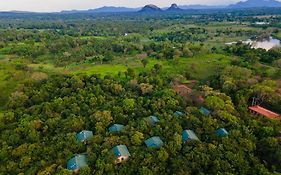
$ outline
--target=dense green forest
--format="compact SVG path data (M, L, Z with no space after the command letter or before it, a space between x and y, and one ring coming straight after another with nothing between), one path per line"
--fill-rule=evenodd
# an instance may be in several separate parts
M248 107L257 104L278 114L281 114L281 47L274 47L270 49L256 48L244 42L249 39L258 41L270 38L281 39L280 20L280 10L259 9L246 11L215 11L157 15L149 14L82 14L75 16L71 14L31 14L15 15L0 14L0 175L13 174L36 174L40 175L59 174L73 174L73 171L67 169L67 161L78 154L87 154L87 166L80 169L78 173L82 175L97 174L179 174L230 174L248 175L257 174L281 174L281 129L280 116L275 119L255 115L249 111ZM126 145L130 154L128 160L116 165L112 148L118 145ZM93 136L85 144L77 141L76 134L84 130L93 131ZM158 148L148 148L144 141L155 136L160 137L164 144ZM199 139L185 143L182 136L183 130L192 130ZM121 132L110 133L108 128L114 124L125 125ZM228 136L222 137L215 132L220 128L225 128L228 132ZM160 120L152 126L148 121L149 116L155 116ZM176 91L183 86L186 92ZM201 109L206 109L208 113L204 113ZM263 26L256 22L264 22Z

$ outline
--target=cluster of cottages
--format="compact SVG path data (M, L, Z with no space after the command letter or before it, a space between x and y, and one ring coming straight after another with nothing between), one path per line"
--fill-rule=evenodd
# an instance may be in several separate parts
M76 172L80 169L86 166L87 166L87 155L85 154L77 154L67 162L67 169ZM130 157L130 153L126 145L118 145L114 147L111 150L115 157L115 163L119 164L125 161ZM145 145L149 148L160 148L165 145L164 144L160 137L156 136L154 136L144 141ZM83 142L81 143L87 144L88 141L93 138L93 132L91 131L84 130L76 134L76 138L78 142ZM195 131L189 130L184 130L182 133L182 137L183 143L187 143L191 141L196 140L198 141L199 139L194 132ZM108 128L109 133L114 133L122 131L124 127L124 125L119 124L115 124ZM157 117L155 116L151 116L147 118L147 123L152 126L154 126L161 120ZM229 133L223 128L219 128L221 129L216 130L216 135L220 137L223 137L228 135ZM203 114L207 115L211 112L205 108L201 108L200 110ZM174 112L174 116L179 117L184 115L185 114L179 111Z
M67 162L67 169L71 170L75 172L84 167L87 166L87 154L77 154ZM130 153L126 145L118 145L112 148L112 152L116 158L114 163L121 163L125 161L130 157ZM261 115L266 117L270 119L278 119L279 115L271 111L260 106L252 106L248 109L254 114ZM164 144L164 143L159 136L154 136L144 141L145 145L149 148L161 148ZM178 94L184 98L187 98L192 91L193 90L182 84L180 85L174 85L174 89ZM199 140L196 134L191 130L184 130L182 133L182 137L183 143L187 143L194 140ZM84 130L76 135L77 140L86 144L93 136L93 132ZM122 131L125 126L120 124L115 124L108 128L109 133L114 133ZM160 121L158 117L154 116L147 117L147 123L152 126L154 126ZM224 137L229 135L228 131L224 128L220 128L215 131L218 137ZM212 114L212 111L202 106L199 110L202 114L207 116ZM180 117L184 115L184 112L176 111L173 116ZM200 104L204 104L204 99L201 95L198 98Z

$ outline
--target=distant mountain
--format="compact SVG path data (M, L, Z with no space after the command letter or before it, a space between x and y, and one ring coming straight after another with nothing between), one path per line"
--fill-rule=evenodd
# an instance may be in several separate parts
M241 1L235 4L234 4L227 6L222 6L224 5L218 6L212 6L196 4L194 5L183 5L179 6L176 4L172 4L170 7L160 8L155 5L151 4L147 5L142 8L133 8L123 7L105 6L100 8L87 10L81 10L63 11L60 13L109 13L130 12L159 12L163 11L168 12L178 12L187 10L191 10L218 9L216 10L223 9L238 9L249 8L270 7L281 7L281 2L280 2L276 0L248 0L246 1Z
M177 12L182 11L184 10L180 8L176 5L178 4L173 4L167 9L166 10L166 11L171 12Z
M66 11L62 11L62 13L111 13L128 12L136 12L140 10L142 8L135 8L119 7L109 6L105 6L100 8L95 9L83 10L78 10L80 11L76 10Z
M177 12L189 10L200 10L198 11L205 10L210 10L214 9L215 10L236 9L251 8L272 7L277 7L281 8L281 2L277 0L248 0L244 1L245 0L238 2L238 3L227 6L222 6L224 5L218 6L199 5L184 5L178 6L177 4L173 4L169 7L160 8L153 4L147 5L142 8L141 7L137 8L122 7L108 6L101 7L96 9L82 10L70 10L58 12L54 12L55 14L59 13L64 14L86 13L84 14L97 13L110 13L131 12L163 12L161 11L168 12ZM0 11L1 15L16 14L34 14L32 13L39 14L37 13L42 14L39 12L17 11ZM52 12L48 13L46 14L52 14Z
M24 11L13 10L9 11L0 11L1 14L35 14L44 13L42 12L38 12Z
M121 7L107 6L103 6L105 7L98 8L90 11L95 12L135 12L141 9L139 8L133 8Z
M82 11L84 10L64 10L58 13L68 14L75 13L85 12L89 10L86 10Z
M248 0L244 2L241 1L235 4L228 6L230 8L249 8L266 7L281 7L281 2L274 0Z
M155 5L151 4L149 5L147 5L142 8L139 12L160 12L163 10Z
M227 6L215 6L201 5L181 5L183 6L179 6L179 8L184 9L192 9L196 10L205 9L222 9L226 7Z

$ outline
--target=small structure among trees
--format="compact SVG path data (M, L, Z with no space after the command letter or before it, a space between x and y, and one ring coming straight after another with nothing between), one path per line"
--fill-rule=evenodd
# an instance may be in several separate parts
M116 157L115 163L119 164L120 163L124 162L124 161L128 160L128 159L130 155L129 151L128 150L126 145L117 145L119 146L115 146L112 150L114 154Z
M260 115L270 119L278 119L280 115L276 113L262 107L258 105L257 106L253 106L249 107L249 109L252 113L256 115Z
M228 131L224 128L219 128L221 129L216 130L216 135L220 137L224 137L229 135Z
M82 131L77 134L76 135L77 140L80 142L82 142L86 144L88 140L89 141L92 137L93 139L93 132L91 131L84 130Z
M82 168L87 166L87 155L85 154L79 154L77 155L76 155L72 158L67 161L67 169L72 171L77 172Z
M200 110L201 113L207 116L211 114L211 111L204 107L201 107Z
M156 136L154 137L152 137L146 140L145 141L146 146L149 148L159 148L163 146L164 145L163 141L159 138L161 137Z
M183 112L177 111L174 113L174 116L179 117L183 116L185 114Z
M192 89L188 88L186 85L180 84L182 85L175 85L173 88L176 93L177 93L186 100L188 100L188 99L190 93L191 95Z
M155 126L157 122L158 123L160 121L158 117L154 116L149 116L151 117L148 117L147 121L151 126Z
M122 131L124 129L124 125L119 124L116 124L112 125L109 129L109 133L114 133Z
M184 130L182 133L182 139L184 143L186 143L193 140L199 140L199 139L194 132L195 131L189 130Z

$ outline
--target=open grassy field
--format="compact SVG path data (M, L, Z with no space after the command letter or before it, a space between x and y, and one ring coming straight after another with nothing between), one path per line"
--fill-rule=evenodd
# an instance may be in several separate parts
M28 68L29 67L34 71L43 72L49 74L67 73L68 73L68 70L66 68L60 67L55 67L53 64L49 63L47 64L28 64Z
M106 75L116 75L120 72L125 72L128 68L132 68L138 73L142 71L150 71L156 63L162 65L163 71L169 74L176 74L185 71L189 72L192 77L199 79L204 79L210 76L215 74L218 68L222 66L226 65L230 62L230 58L224 55L216 54L203 54L201 55L195 56L191 58L181 58L177 60L160 60L149 58L149 62L145 69L140 60L128 59L126 64L113 64L91 65L85 65L73 67L68 70L71 74L85 74L89 75L94 74L99 74L103 76Z
M0 109L3 108L7 101L10 93L12 93L20 83L24 81L28 76L28 72L27 72L20 70L16 70L14 64L5 62L6 61L0 61Z

